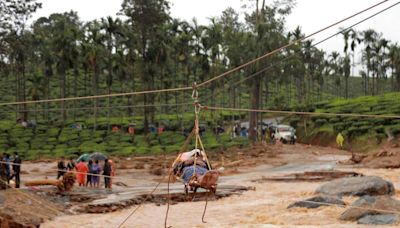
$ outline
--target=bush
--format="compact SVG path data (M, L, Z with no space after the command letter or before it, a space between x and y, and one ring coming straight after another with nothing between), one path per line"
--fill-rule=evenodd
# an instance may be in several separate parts
M175 153L180 152L181 148L181 146L177 145L169 145L171 146L166 146L165 149L166 152L169 153Z
M135 153L140 154L148 154L149 152L149 148L147 147L137 147Z
M128 149L122 148L117 148L119 149L111 152L109 152L109 153L115 156L127 157L132 155L133 154L132 150L133 148Z
M51 150L56 146L52 145L50 145L46 144L48 145L44 145L40 148L43 150Z
M47 134L50 136L54 136L52 137L57 136L58 136L60 129L58 128L52 128L48 129Z
M164 150L159 144L158 146L154 146L150 148L150 153L153 154L161 154L165 151Z

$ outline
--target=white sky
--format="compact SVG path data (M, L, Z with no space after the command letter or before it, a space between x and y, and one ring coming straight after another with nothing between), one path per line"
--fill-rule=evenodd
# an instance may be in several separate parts
M288 29L292 30L299 24L306 35L314 32L327 25L337 21L376 3L382 0L297 0L297 4L293 12L288 18ZM114 16L121 8L121 0L37 0L43 3L43 8L38 11L34 17L46 16L56 12L60 13L71 10L77 11L82 20L86 21L108 16ZM228 7L232 7L239 12L243 12L242 5L248 0L169 0L172 2L171 13L173 17L190 20L195 16L200 24L204 24L208 23L208 18L221 15L221 12ZM357 30L363 30L368 28L372 28L379 32L383 33L384 37L392 41L396 42L400 41L400 31L398 23L400 12L400 5L398 5L388 11L361 25L356 27ZM326 37L338 31L339 27L346 27L396 2L395 0L390 0L379 7L364 14L353 20L348 21L314 38L317 41ZM343 47L342 37L337 37L319 46L331 52L333 50L342 51ZM270 3L273 0L266 0Z

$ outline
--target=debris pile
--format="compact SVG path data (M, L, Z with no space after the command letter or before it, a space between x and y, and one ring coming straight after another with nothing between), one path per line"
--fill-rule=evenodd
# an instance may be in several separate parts
M25 228L40 227L40 224L45 221L50 220L61 214L63 209L59 205L49 201L45 198L32 193L27 191L13 189L9 189L5 191L0 191L0 227L16 227Z
M353 153L351 157L348 161L341 162L339 163L346 164L361 164L366 167L369 168L400 168L400 150L397 148L386 148L388 149L383 149L369 155L365 154L361 154Z

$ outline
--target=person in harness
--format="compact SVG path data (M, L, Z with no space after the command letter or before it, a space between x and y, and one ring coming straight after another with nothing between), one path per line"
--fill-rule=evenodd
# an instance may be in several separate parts
M203 188L211 191L215 193L219 176L218 172L213 170L204 151L200 151L198 148L189 152L183 153L178 156L173 165L174 170L174 175L182 179L185 186L185 192L188 194L189 189L195 193L198 188Z

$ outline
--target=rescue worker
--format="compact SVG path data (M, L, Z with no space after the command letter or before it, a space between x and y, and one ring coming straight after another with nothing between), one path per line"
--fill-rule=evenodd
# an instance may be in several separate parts
M79 184L79 186L85 186L86 184L86 174L89 170L87 165L84 161L80 161L76 167L77 172L76 177Z
M60 179L58 178L63 177L66 172L67 168L65 164L65 161L63 155L57 165L58 172L57 173L57 179Z
M10 176L11 176L10 169L10 155L6 153L5 153L3 157L3 161L5 165L5 173L7 180L7 184L9 184Z
M13 173L10 179L13 179L15 176L15 188L20 188L20 173L22 161L17 152L15 152L14 155L13 166L12 164L13 169Z
M105 188L109 188L111 187L110 184L110 177L112 170L111 164L108 161L108 159L105 159L105 161L103 169L104 180L105 184Z
M71 158L69 164L68 162L67 167L68 171L74 171L75 168L76 170L76 165L73 159L74 158Z
M0 167L0 189L7 189L8 187L7 183L8 179L6 175L6 163L2 162L4 161L5 154L1 154L3 155L0 155L0 162L1 160Z
M338 146L338 147L343 148L344 139L343 135L339 132L336 138L336 142Z

